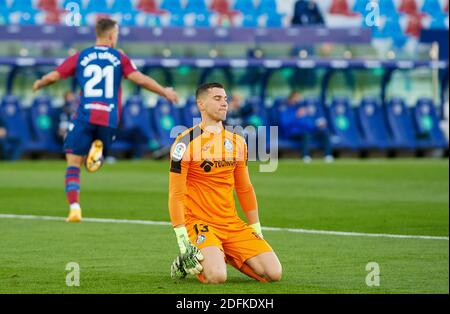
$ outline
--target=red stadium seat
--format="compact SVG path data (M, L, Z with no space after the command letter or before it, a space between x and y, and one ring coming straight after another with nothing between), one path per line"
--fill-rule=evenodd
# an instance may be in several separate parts
M138 10L144 11L144 12L158 15L167 13L167 11L159 9L159 8L155 0L140 0L137 6Z
M58 0L39 0L38 4L38 8L39 8L46 11L50 11L57 10L58 8Z
M331 14L349 16L356 16L359 15L351 11L347 2L347 0L333 0L333 1L330 7L329 12Z
M218 14L218 23L219 25L223 25L228 22L229 24L234 25L234 20L235 16L239 14L239 12L231 9L228 0L213 0L210 7L210 10Z
M61 16L63 13L63 11L57 8L53 10L46 10L45 15L45 24L61 24Z
M409 15L413 15L418 13L418 7L416 1L417 0L402 0L398 10L399 12L404 13Z
M444 12L449 13L449 0L447 0L444 6Z
M419 39L422 28L422 15L418 13L415 14L407 16L409 17L407 26L405 32L405 34L413 36Z

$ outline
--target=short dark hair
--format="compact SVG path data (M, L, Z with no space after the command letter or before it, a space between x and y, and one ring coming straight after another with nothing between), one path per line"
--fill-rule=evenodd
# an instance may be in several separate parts
M114 20L110 18L102 18L96 22L96 36L98 37L102 37L106 33L112 29L117 25L117 22Z
M209 90L213 88L216 88L225 89L223 85L219 83L213 82L215 83L209 83L203 84L197 88L196 95L196 99L197 99L202 95Z

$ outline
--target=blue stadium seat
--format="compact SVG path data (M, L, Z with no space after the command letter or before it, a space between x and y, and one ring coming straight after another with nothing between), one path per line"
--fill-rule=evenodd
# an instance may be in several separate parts
M111 11L116 12L121 12L125 13L135 11L135 9L131 0L114 0L111 6Z
M393 97L386 103L385 108L385 112L387 119L388 128L392 144L395 148L402 149L415 149L417 145L416 144L416 137L412 118L410 112L406 106L405 101L401 98Z
M253 0L240 0L235 2L234 9L239 11L244 15L255 15L256 9Z
M356 150L362 148L361 140L358 132L354 113L351 107L349 98L345 97L334 97L328 110L328 119L331 132L337 137L337 141L332 143L333 148L344 149L344 148Z
M385 16L392 18L394 17L398 18L398 13L396 8L393 2L393 0L379 0L380 15Z
M429 27L431 29L447 29L446 19L447 20L449 15L437 14L433 16L432 17L431 23Z
M154 108L151 108L151 114L155 128L157 139L161 147L170 147L175 139L175 137L170 137L173 126L174 127L182 124L178 115L178 113L174 106L168 102L165 98L160 98ZM178 134L171 134L176 136Z
M11 5L10 10L12 12L18 11L22 12L26 12L35 11L32 0L14 0Z
M188 1L184 10L185 13L208 14L209 12L209 10L205 2L205 0L188 0Z
M13 95L5 95L2 99L0 105L0 115L3 117L8 134L8 139L13 141L15 146L15 151L13 159L17 159L21 157L22 153L26 151L25 150L34 148L31 142L30 128L24 111L21 106L20 101L18 97Z
M433 101L428 98L422 98L417 101L416 105L413 110L414 121L415 123L417 134L419 138L419 143L422 147L431 148L447 148L448 144L439 126L439 119L436 113L435 107Z
M386 23L383 28L382 35L383 37L392 38L393 42L396 47L401 47L406 43L407 39L406 35L404 33L403 29L402 29L398 18L391 18L386 21Z
M170 19L170 26L175 27L184 27L185 23L185 15L181 12L177 14L171 14Z
M267 14L266 27L277 28L279 28L283 26L283 15L273 12L271 13Z
M80 10L84 10L85 9L83 4L83 0L65 0L63 3L63 8L67 8L68 4L73 3L77 4Z
M439 2L439 0L425 0L422 6L421 11L424 13L426 13L431 16L440 15L444 12L443 11Z
M361 132L360 133L366 145L372 148L382 149L391 148L390 141L390 137L387 129L384 112L381 107L380 100L375 97L364 97L356 111L358 119L358 124Z
M101 13L106 13L110 12L110 9L109 9L107 0L98 0L92 1L93 0L89 1L86 7L86 13L92 13L96 12Z
M259 14L270 14L277 13L277 5L275 0L261 0L257 10Z
M195 96L192 96L187 99L185 106L184 105L181 109L181 113L182 121L183 125L189 128L193 126L197 120L201 118L201 115L198 109L196 101Z
M172 14L180 14L184 12L184 10L181 4L181 1L179 0L163 0L160 7L162 9L168 11Z
M197 27L210 27L210 14L206 12L206 13L195 14L195 24L193 24Z
M60 144L58 144L56 136L55 118L54 111L52 104L52 98L49 96L40 96L35 98L29 111L29 118L31 126L31 135L34 147L44 151L57 153L62 152L62 148Z
M366 16L368 12L366 11L366 7L370 0L356 0L352 10L355 12L362 14L364 16Z
M258 26L258 16L256 16L252 14L245 14L243 17L242 27L252 28Z
M112 151L129 151L137 148L133 146L140 146L139 150L142 152L154 150L158 148L158 144L156 140L149 111L144 106L143 98L139 95L132 95L127 100L123 109L122 122L117 136L118 140L113 144Z

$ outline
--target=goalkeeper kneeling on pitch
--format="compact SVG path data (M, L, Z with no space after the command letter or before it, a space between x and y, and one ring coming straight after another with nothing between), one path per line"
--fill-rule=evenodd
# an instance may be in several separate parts
M226 118L228 106L226 93L222 85L217 83L209 83L198 87L196 95L197 104L202 117L201 123L179 135L172 146L171 153L169 183L169 210L180 252L171 265L171 277L179 280L190 274L195 275L202 283L225 283L227 276L226 262L248 276L261 282L280 281L282 274L282 268L278 258L271 247L263 237L260 224L256 196L249 177L247 162L247 149L245 139L240 135L225 129L222 123ZM247 223L238 217L233 194L234 189L247 219Z

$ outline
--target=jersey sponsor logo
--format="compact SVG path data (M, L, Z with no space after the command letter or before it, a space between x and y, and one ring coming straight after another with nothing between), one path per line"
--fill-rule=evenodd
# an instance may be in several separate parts
M114 104L107 105L99 103L89 103L91 104L86 104L84 105L84 109L89 110L96 110L103 111L112 112L115 106Z
M234 167L236 163L236 160L228 160L211 161L207 159L199 166L207 173L211 172L212 168L215 168Z
M212 169L212 168L214 165L214 163L209 160L205 160L200 166L206 173L209 173Z
M172 153L172 160L177 161L183 160L182 159L184 154L186 150L186 145L183 143L178 143L175 147Z

